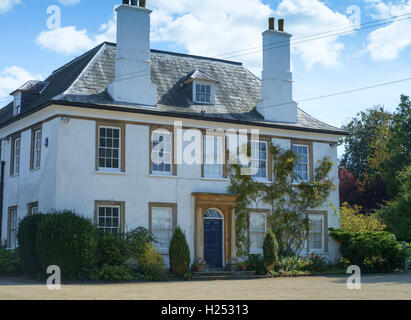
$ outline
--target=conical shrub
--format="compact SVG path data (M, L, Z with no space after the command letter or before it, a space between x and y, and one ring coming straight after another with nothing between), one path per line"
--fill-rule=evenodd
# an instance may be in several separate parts
M267 273L268 272L272 271L273 267L277 264L278 260L278 244L274 235L271 230L268 230L265 237L263 245L263 255L264 265L266 269Z
M189 272L190 258L190 253L188 244L186 238L185 234L179 226L175 229L170 244L169 252L170 266L172 272L179 277L184 278L185 274Z

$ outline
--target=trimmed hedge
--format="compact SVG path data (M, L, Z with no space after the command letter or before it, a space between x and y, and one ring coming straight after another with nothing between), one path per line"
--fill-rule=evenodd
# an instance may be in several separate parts
M122 265L129 257L129 250L127 241L119 235L115 235L111 233L104 233L99 236L97 241L96 256L97 263L98 267L102 267L105 264L113 266L118 265Z
M185 235L179 226L178 226L174 232L172 238L170 242L169 254L171 271L179 277L183 278L189 271L190 259L190 253L188 245L186 239Z
M36 235L39 223L46 216L42 214L33 214L35 215L27 216L22 219L19 225L18 231L19 255L21 261L21 265L24 273L30 275L36 275L42 271L40 262L37 255L36 240Z
M350 264L357 265L365 270L380 271L393 271L402 268L405 256L405 253L400 243L396 241L395 235L388 232L372 232L360 233L341 231L343 230L330 229L330 235L336 240L340 242L340 251L343 258L348 260Z
M70 211L64 211L45 215L39 224L36 236L36 246L39 260L41 265L44 270L51 265L55 265L59 266L66 279L80 278L84 277L91 268L95 258L96 244L95 229L90 220L79 216Z
M271 230L268 230L265 237L263 245L263 255L264 265L267 272L268 272L272 271L273 267L278 263L278 244L274 235Z
M22 270L21 269L21 265L19 256L18 251L18 249L10 250L4 249L0 249L0 275L5 276L13 276L20 275Z

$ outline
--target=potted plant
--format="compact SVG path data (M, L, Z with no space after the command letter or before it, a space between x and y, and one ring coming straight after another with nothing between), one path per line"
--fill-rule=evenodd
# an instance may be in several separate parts
M247 262L244 261L239 263L239 267L241 271L246 271L248 266Z
M198 259L193 265L193 270L194 268L195 272L201 272L201 271L203 267L206 263L202 259Z

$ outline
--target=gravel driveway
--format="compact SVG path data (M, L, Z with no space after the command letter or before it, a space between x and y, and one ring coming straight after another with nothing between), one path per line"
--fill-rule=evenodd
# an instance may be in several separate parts
M247 299L253 300L276 299L402 299L411 300L411 273L399 273L395 274L371 275L362 277L362 290L348 290L346 286L346 276L322 276L245 280L160 282L145 282L121 284L74 284L62 285L61 290L49 291L45 284L25 282L13 279L0 279L0 299L132 299L148 299L161 300L176 299L201 300L210 299L217 300L232 299L236 300Z

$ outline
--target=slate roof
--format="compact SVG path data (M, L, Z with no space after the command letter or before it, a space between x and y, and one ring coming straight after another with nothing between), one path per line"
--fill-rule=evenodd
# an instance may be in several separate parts
M316 119L299 109L297 115L298 119L296 124L265 121L255 109L256 104L261 95L261 80L245 68L241 63L183 54L155 50L151 50L152 67L151 72L151 80L157 87L157 99L158 103L155 108L138 105L131 105L113 101L107 91L107 85L114 80L114 73L116 50L115 44L105 42L53 72L45 81L49 84L29 105L23 106L21 116L12 118L12 102L0 110L0 128L5 125L52 103L61 104L72 106L106 109L113 109L121 111L144 113L217 121L251 124L258 126L270 127L337 134L346 134L343 130L326 124ZM217 81L215 89L215 105L207 105L195 104L184 92L183 83L189 76L204 77Z

